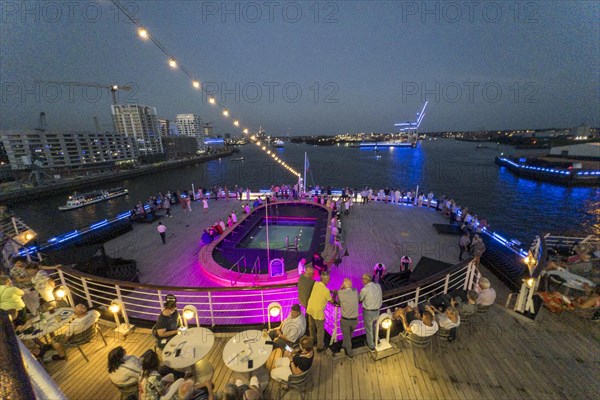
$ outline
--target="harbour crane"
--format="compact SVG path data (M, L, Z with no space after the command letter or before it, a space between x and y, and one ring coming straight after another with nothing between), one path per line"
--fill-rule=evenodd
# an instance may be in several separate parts
M130 91L134 88L131 86L121 86L116 84L108 85L99 84L91 82L60 81L47 81L37 80L34 82L38 83L51 84L62 85L72 87L72 86L93 87L104 89L108 89L111 93L112 97L113 105L117 105L117 91Z

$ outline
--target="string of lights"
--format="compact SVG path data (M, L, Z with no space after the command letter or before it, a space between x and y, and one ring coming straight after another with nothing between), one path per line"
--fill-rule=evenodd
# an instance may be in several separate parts
M277 163L299 178L301 174L285 162L273 152L266 147L255 135L250 135L248 127L241 127L240 121L232 117L230 110L222 104L213 96L209 95L202 85L200 80L193 75L155 36L150 33L148 29L135 18L120 4L118 0L110 0L119 11L137 27L137 34L140 39L150 41L161 51L167 56L168 64L172 69L178 69L186 75L191 80L191 84L194 89L203 91L207 95L208 103L221 109L221 115L225 118L233 118L232 124L235 128L239 128L244 135L249 139L249 141L257 146Z

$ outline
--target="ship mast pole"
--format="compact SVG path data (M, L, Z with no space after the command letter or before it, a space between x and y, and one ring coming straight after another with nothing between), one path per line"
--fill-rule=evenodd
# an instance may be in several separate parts
M303 188L303 192L306 192L306 182L307 158L307 152L305 152L304 167L304 173Z

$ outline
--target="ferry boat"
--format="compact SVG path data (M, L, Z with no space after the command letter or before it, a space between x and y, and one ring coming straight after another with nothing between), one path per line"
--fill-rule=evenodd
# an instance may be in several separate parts
M280 148L284 147L284 142L282 140L278 139L277 139L273 141L272 144L273 147Z
M59 210L64 211L75 209L100 202L129 194L126 188L119 187L114 189L92 191L94 192L80 193L74 192L68 199L65 205L57 207Z
M384 141L380 142L364 142L360 143L358 147L362 149L372 149L396 147L401 148L413 148L417 146L416 142L400 141Z

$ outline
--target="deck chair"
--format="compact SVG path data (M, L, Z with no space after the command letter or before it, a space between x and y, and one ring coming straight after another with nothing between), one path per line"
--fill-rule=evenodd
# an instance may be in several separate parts
M280 385L279 384L277 399L280 400L291 390L296 390L299 394L301 399L304 400L304 394L306 390L307 382L310 378L310 369L301 374L295 375L290 375L287 382L283 381L279 381ZM312 387L312 380L311 385Z
M437 339L438 347L439 350L441 350L441 342L448 343L453 343L456 339L457 335L458 327L455 327L448 330L449 329L442 328L440 327L436 335Z
M81 346L88 343L99 333L106 348L107 343L102 332L98 327L97 322L91 326L80 334L76 335L70 340L66 344L66 346L71 347L75 347L79 350L86 362L89 362L89 360L83 351Z
M425 349L429 346L431 358L433 358L433 349L432 336L424 337L419 336L412 333L403 332L399 336L401 339L406 341L411 346L413 355L413 360L415 368L425 371L425 369L418 366L416 353L415 350L417 348L421 349Z
M121 397L120 398L121 400L125 400L135 395L136 399L139 393L139 386L138 381L134 383L129 385L118 385L113 383L114 387L115 385L119 391Z

